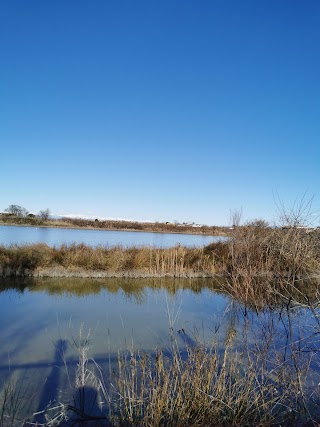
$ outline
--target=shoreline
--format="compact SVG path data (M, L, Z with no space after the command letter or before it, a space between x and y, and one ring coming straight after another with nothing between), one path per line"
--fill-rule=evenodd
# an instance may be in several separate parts
M64 229L87 230L102 231L125 232L149 233L166 234L176 234L197 235L202 236L223 237L227 237L228 234L224 232L218 235L210 233L202 232L180 231L173 231L147 230L141 230L125 228L120 229L118 228L108 228L85 226L63 225L58 224L42 225L25 224L11 223L7 223L0 221L0 226L24 227L29 228L29 227L34 228L49 228L56 229L54 228Z
M64 245L51 247L46 244L34 244L8 247L0 245L0 277L74 277L93 278L124 277L147 278L174 277L189 278L214 277L221 275L229 277L235 290L241 294L243 289L247 290L242 297L247 297L249 291L254 295L264 289L267 294L275 287L292 285L305 278L318 277L320 269L320 240L318 234L307 234L299 229L284 230L251 228L236 229L232 240L218 241L199 247L189 247L178 245L167 248L159 248L151 246L131 247L93 247L83 244ZM296 251L303 243L303 251Z
M210 247L195 247L189 248L182 246L177 246L170 248L158 248L147 246L127 248L119 247L92 247L82 244L63 245L59 247L52 247L45 244L33 244L29 245L8 247L0 246L0 277L81 277L85 278L106 277L137 277L141 278L150 277L182 277L186 278L197 277L213 277L214 273L219 273L215 265Z

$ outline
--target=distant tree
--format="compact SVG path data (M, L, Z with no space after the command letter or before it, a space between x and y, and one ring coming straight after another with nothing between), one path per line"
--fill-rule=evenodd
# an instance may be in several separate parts
M235 228L240 226L242 215L242 208L238 209L230 210L230 222L232 227Z
M48 209L39 211L38 216L43 220L48 220L50 215L50 210L47 208Z
M5 212L7 212L18 217L24 217L28 215L28 211L25 208L18 205L10 205L6 210L5 208Z

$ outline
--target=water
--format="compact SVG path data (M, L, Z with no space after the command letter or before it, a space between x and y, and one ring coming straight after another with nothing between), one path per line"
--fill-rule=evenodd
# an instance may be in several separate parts
M172 337L185 355L186 345L194 345L197 340L209 346L215 338L219 351L223 351L228 335L235 333L239 351L244 344L253 349L262 348L272 338L268 360L272 361L275 350L287 358L292 348L287 343L289 334L293 331L291 342L300 347L303 354L317 355L320 347L314 318L307 309L296 307L290 310L290 321L294 327L292 331L289 327L287 307L266 309L259 313L247 309L219 290L219 284L212 279L105 279L93 280L73 278L11 279L0 278L0 382L3 378L21 381L27 388L27 396L34 396L28 400L31 406L25 411L31 413L42 410L50 402L70 402L74 388L74 376L79 358L79 336L82 332L82 343L87 336L90 360L88 366L92 370L98 364L105 373L116 366L118 351L128 352L132 350L146 351L154 355L159 347L169 354ZM315 372L319 370L316 357L312 357Z
M115 352L131 343L137 348L153 352L157 346L167 344L169 327L173 327L177 331L183 329L188 330L205 323L212 329L216 328L223 317L223 313L230 302L229 298L212 290L213 281L204 279L194 281L170 279L119 279L91 280L70 278L66 279L55 279L22 280L1 279L2 289L0 296L1 348L0 361L2 369L7 365L9 356L11 366L19 365L23 359L24 368L29 363L34 364L45 360L49 363L54 349L53 344L60 338L66 339L79 334L81 324L93 332L94 349L95 355L109 352Z
M148 232L117 231L99 230L72 229L62 228L38 227L10 226L0 226L0 244L8 246L14 244L20 245L25 244L45 243L51 246L59 246L63 244L82 243L92 246L104 245L113 246L121 245L126 247L137 246L170 247L178 244L186 246L205 246L224 237L200 235L180 234L152 233Z
M179 346L184 347L186 343L192 344L195 337L195 328L201 335L201 339L212 339L212 331L220 327L225 328L221 323L230 302L229 298L213 290L214 281L205 279L198 280L156 279L109 279L103 280L67 279L0 279L0 343L0 379L6 377L22 379L30 388L27 394L35 394L32 411L43 409L49 401L70 399L71 388L66 373L65 361L72 376L77 367L78 355L76 345L81 328L84 336L90 335L90 355L103 369L108 369L109 363L114 364L119 350L137 349L153 353L159 348L166 349L170 347L170 330L174 334Z

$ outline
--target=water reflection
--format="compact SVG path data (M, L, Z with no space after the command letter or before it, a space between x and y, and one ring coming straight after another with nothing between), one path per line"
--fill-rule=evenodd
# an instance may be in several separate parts
M179 291L188 290L196 294L201 294L203 290L221 291L221 287L222 279L204 278L187 279L183 278L178 279L174 278L119 278L106 278L102 279L80 278L29 278L25 278L0 278L0 293L12 290L22 294L27 290L29 292L43 292L49 295L82 297L90 295L97 295L104 291L111 294L116 294L121 292L129 298L134 297L138 303L142 303L142 298L145 290L152 290L163 289L170 295L175 296Z
M90 369L94 369L95 363L104 366L116 363L118 351L126 350L130 347L146 351L154 354L159 347L166 349L170 346L169 332L171 327L181 348L193 340L193 332L195 327L203 328L204 333L208 338L220 322L230 299L214 291L216 284L213 280L203 279L190 280L186 279L97 279L93 280L73 278L64 279L58 278L37 279L33 278L1 278L0 283L0 321L2 326L0 332L0 377L20 378L27 372L27 381L36 393L32 411L38 412L53 399L63 401L72 397L74 380L72 372L76 371L79 356L76 344L81 328L91 331L90 343L92 356L95 362L89 361ZM39 414L37 421L43 421L43 414Z
M173 339L181 350L181 357L186 358L188 353L186 347L193 348L200 342L210 346L214 343L217 354L223 354L226 345L233 344L229 354L246 354L267 370L275 370L278 365L289 362L288 371L295 363L304 367L306 363L317 373L319 369L318 355L320 350L318 319L310 309L292 302L262 308L258 311L237 302L221 291L221 280L205 279L128 279L110 278L106 279L52 278L1 278L0 283L0 319L2 327L0 331L0 377L22 378L25 372L27 382L36 393L32 408L33 412L41 412L50 401L70 401L74 396L75 374L79 359L79 330L89 335L90 358L87 367L94 371L99 366L108 374L117 364L118 352L147 351L154 357L160 347L169 359ZM97 413L95 387L87 386L93 401L91 406L93 413ZM36 421L43 422L43 414L38 414ZM82 406L76 394L75 403Z
M82 323L96 331L97 344L96 351L103 351L106 347L114 349L124 346L126 341L133 340L138 347L147 350L167 342L168 327L173 323L175 330L186 330L207 322L213 329L220 320L231 299L216 290L220 284L211 279L174 279L170 278L160 279L97 279L93 280L73 278L64 279L58 278L37 279L31 278L17 279L3 277L0 281L0 319L2 326L0 333L3 353L0 361L5 363L6 354L10 353L11 361L23 356L24 361L49 358L46 349L50 347L49 341L57 342L58 327L64 334L76 336ZM42 345L45 341L48 347Z

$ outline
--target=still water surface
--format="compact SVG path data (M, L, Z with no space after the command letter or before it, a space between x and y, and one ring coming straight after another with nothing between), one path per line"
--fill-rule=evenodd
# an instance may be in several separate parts
M21 279L10 279L0 278L0 378L22 379L28 387L28 395L33 395L31 413L42 410L49 402L65 402L71 399L74 382L74 373L77 369L79 334L83 330L82 338L89 334L89 354L92 358L89 367L93 369L96 363L107 372L116 362L118 351L140 350L154 354L160 347L169 353L171 337L184 352L187 345L193 345L197 339L208 345L215 337L221 350L230 331L235 331L240 343L245 335L254 346L273 327L281 348L287 335L284 313L281 318L276 308L260 313L244 310L242 306L218 290L218 284L212 279L105 279L93 280L73 278ZM294 317L299 323L300 331L306 331L306 335L313 336L313 326L307 311L295 311Z
M157 279L111 279L97 280L75 279L2 279L0 281L0 379L7 377L24 379L35 393L35 397L33 411L41 410L51 400L66 400L71 388L68 383L65 361L71 374L76 370L78 358L76 347L82 327L85 337L90 331L90 356L102 367L108 369L109 364L115 363L118 351L132 349L147 351L153 353L159 348L168 349L170 344L170 330L181 347L193 343L195 329L198 329L201 339L212 339L212 331L226 327L222 324L230 302L229 298L213 290L214 281L206 279L197 280Z
M59 246L63 244L82 243L92 246L104 245L113 246L121 245L127 247L144 245L158 247L170 247L179 244L186 246L203 246L224 238L213 236L182 234L173 234L142 232L122 231L95 230L75 229L60 228L40 227L0 226L0 245L23 244L45 243L51 246Z

